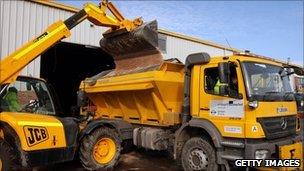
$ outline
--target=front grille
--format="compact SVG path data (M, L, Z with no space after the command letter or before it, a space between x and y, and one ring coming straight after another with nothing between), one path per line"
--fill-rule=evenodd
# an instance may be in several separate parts
M264 131L267 140L268 139L272 139L285 137L296 133L296 116L286 116L284 117L276 117L262 118L258 118L258 121L261 125Z

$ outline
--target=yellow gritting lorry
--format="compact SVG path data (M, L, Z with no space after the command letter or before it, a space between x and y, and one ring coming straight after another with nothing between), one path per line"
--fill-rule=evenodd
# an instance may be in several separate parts
M303 159L302 137L299 133L300 129L297 119L297 107L288 77L291 73L287 65L277 61L247 53L212 58L206 53L197 53L187 56L185 65L165 61L160 65L144 69L137 72L124 75L112 76L106 73L98 75L92 79L86 79L81 83L79 97L83 113L90 113L93 117L91 125L108 122L107 129L115 129L119 136L132 135L133 143L136 147L154 150L168 150L172 155L182 166L184 170L213 170L222 169L231 170L236 159ZM114 138L108 138L103 142L112 153L120 146L120 142L116 142ZM87 141L94 139L87 146L91 148L97 142L94 138L99 131L89 131L85 137ZM123 129L117 128L119 124L131 126ZM113 137L109 134L104 137ZM97 153L93 149L92 154Z
M0 171L19 170L20 167L31 167L73 160L79 151L81 154L81 161L84 167L91 170L104 169L110 169L116 164L119 156L120 148L116 148L117 151L109 153L107 148L103 148L105 143L110 142L110 139L102 139L102 137L95 137L94 141L99 140L97 151L102 155L97 155L93 159L88 145L92 139L84 139L85 132L80 129L80 123L83 119L67 117L59 117L56 105L55 97L48 85L44 80L30 77L19 76L22 69L33 60L59 41L70 36L70 30L85 19L87 19L96 25L111 28L104 35L102 49L106 49L108 53L118 55L129 55L138 51L152 50L157 40L157 36L155 30L149 28L151 23L145 23L139 18L132 20L128 20L123 17L113 4L107 1L102 1L99 6L89 3L85 4L83 9L64 21L59 21L51 25L41 35L27 43L10 55L0 61ZM110 133L114 137L116 141L123 141L113 130L106 128L94 132L101 134L105 132ZM87 124L81 128L92 129L95 125ZM108 15L107 9L113 14ZM128 126L120 125L123 128ZM108 122L99 125L107 124Z

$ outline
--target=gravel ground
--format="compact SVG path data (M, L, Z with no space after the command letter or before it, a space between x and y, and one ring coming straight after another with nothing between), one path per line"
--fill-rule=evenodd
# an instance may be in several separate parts
M118 165L115 167L114 171L156 171L154 170L161 171L179 171L181 170L176 164L173 160L170 160L167 154L163 152L147 151L141 149L139 150L133 151L129 153L125 154L122 155ZM74 162L69 162L53 165L36 168L32 170L39 171L49 171L53 170L60 171L65 171L69 170L78 171L82 171L86 170L80 165L82 164L78 161L72 161Z
M177 166L175 162L174 161L169 159L170 158L167 153L164 152L148 151L141 149L136 149L131 152L126 154L122 154L122 155L118 164L115 168L114 171L156 171L154 170L161 171L181 171L181 168ZM85 169L84 169L79 161L71 161L73 162L68 162L59 164L35 168L32 170L39 171L49 171L53 170L60 171L67 171L71 170L76 171L85 171ZM304 120L302 120L302 135L304 135L303 129L304 125Z

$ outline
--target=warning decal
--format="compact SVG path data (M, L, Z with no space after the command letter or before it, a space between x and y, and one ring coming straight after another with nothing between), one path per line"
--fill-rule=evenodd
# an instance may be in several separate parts
M243 100L212 100L210 103L210 115L215 116L226 117L243 118L244 116L244 109Z
M242 128L237 126L224 126L224 131L228 133L240 133L238 134L242 133Z

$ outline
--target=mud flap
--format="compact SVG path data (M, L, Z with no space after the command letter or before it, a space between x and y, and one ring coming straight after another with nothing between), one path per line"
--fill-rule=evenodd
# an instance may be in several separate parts
M65 133L66 143L67 147L75 147L77 143L77 137L79 133L79 126L77 122L76 122L74 118L70 117L60 118L59 117L56 119L60 120L60 121L63 125Z

